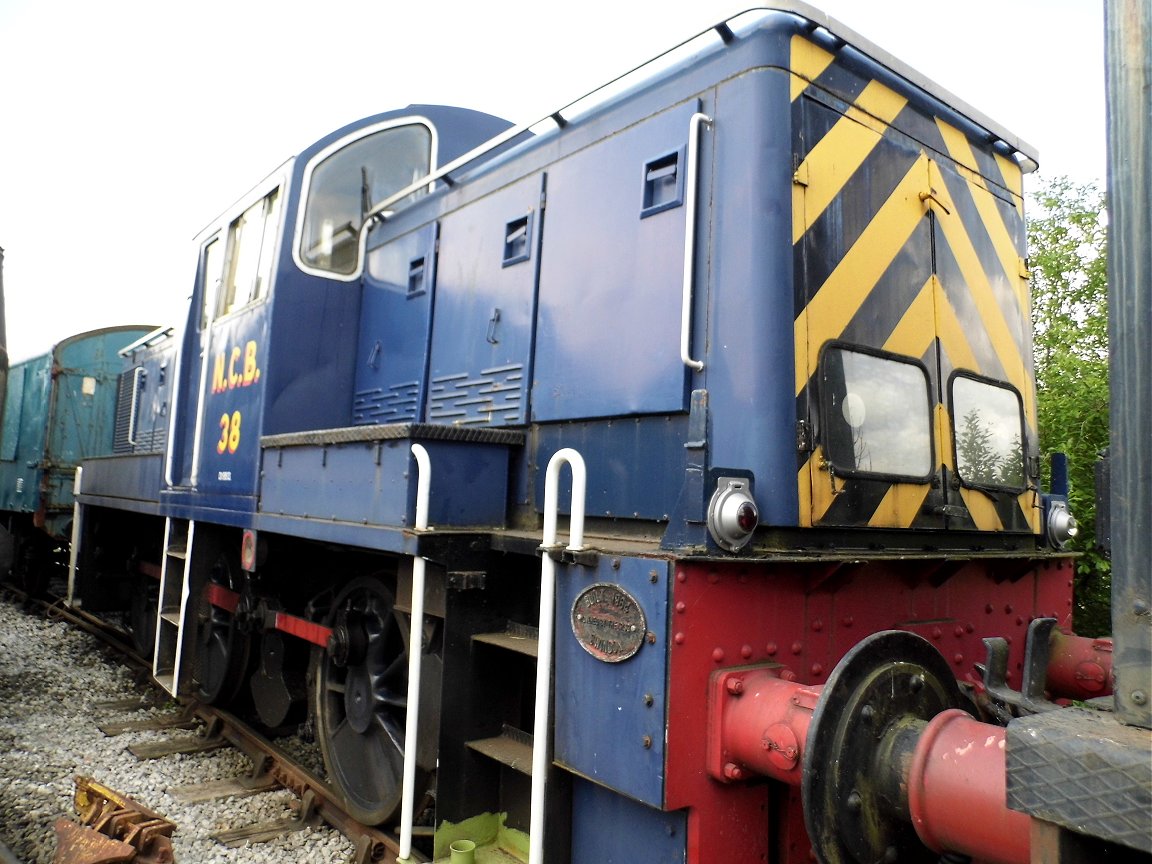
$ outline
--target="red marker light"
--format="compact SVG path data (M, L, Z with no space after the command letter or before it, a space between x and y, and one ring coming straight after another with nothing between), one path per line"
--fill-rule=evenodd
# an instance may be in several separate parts
M748 490L748 480L741 478L720 478L708 510L708 530L717 545L730 552L737 552L747 544L758 525L759 515L755 502Z
M749 501L745 501L739 506L736 519L738 527L745 533L751 533L757 527L758 521L758 513L754 504Z
M249 529L245 529L242 536L241 561L242 569L248 572L254 572L256 568L257 542L256 531Z

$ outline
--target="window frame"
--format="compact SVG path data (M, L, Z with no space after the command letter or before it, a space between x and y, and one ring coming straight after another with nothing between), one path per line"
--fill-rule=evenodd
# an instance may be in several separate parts
M283 186L273 185L262 195L252 200L227 221L220 234L206 242L204 247L205 254L213 242L224 241L222 265L213 300L213 320L219 320L261 303L271 292L271 286L274 282L284 215ZM252 279L259 280L253 293L252 286L247 286L248 296L243 302L236 302L238 261L238 245L243 245L255 221L245 222L238 233L241 242L237 243L237 225L252 210L258 206L262 207L259 238L255 245L244 246L245 252L257 251L258 255L251 267ZM273 196L272 213L268 213L269 201ZM266 249L264 244L271 238L270 248ZM227 309L222 307L230 303Z
M351 282L358 281L363 273L364 257L358 253L356 268L347 274L317 267L305 261L300 249L304 238L304 222L314 171L331 155L360 140L390 129L406 126L421 125L428 130L430 137L429 174L434 173L438 169L439 151L439 136L435 125L427 118L420 115L411 115L406 117L396 118L362 127L321 149L310 158L303 172L296 209L292 243L292 256L294 264L302 272L334 281Z
M1023 395L1009 382L978 374L970 370L958 369L952 372L948 379L947 388L949 422L951 426L951 451L953 472L961 487L995 493L1021 494L1029 488L1028 453ZM1020 435L1020 475L1023 485L986 484L965 479L960 469L958 448L959 432L955 403L955 382L961 378L1010 393L1016 399L1018 427Z
M921 359L858 344L833 339L822 346L816 368L818 387L817 391L820 426L817 432L816 440L821 446L830 471L837 476L894 483L905 483L921 485L930 483L938 471L939 463L933 416L934 397L930 370ZM837 464L830 449L829 431L831 427L830 413L833 409L826 383L826 366L828 354L833 351L844 351L863 355L915 368L923 377L926 417L928 470L922 475L850 468Z
M200 293L200 317L198 329L202 332L207 330L212 321L216 319L216 312L223 280L225 258L227 250L227 235L224 229L218 229L207 234L200 244L199 251L198 283L197 288Z
M204 269L206 248L214 240L223 244L219 283L215 285L197 284L195 289L202 292L201 300L200 329L205 334L216 321L230 317L265 302L271 297L278 277L287 209L286 194L293 160L288 160L245 194L198 233L194 241L196 246L198 281L207 275ZM219 295L231 260L231 225L254 205L276 190L280 191L279 220L274 236L271 253L271 266L268 273L268 283L259 297L222 315L218 313L220 299Z

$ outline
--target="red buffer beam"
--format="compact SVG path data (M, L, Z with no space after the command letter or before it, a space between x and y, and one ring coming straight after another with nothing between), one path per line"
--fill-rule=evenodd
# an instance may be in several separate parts
M1005 729L979 721L955 707L962 701L947 664L927 641L906 632L890 631L872 636L847 655L823 686L807 686L780 679L773 667L722 670L712 675L707 770L716 779L729 784L760 775L802 788L807 830L821 861L831 864L868 860L901 860L909 844L924 845L938 853L955 852L994 864L1029 864L1031 817L1008 809L1005 803Z

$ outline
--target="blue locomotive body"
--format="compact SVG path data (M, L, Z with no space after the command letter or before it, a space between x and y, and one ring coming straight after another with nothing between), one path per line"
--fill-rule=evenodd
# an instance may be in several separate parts
M454 824L496 812L531 836L533 862L636 860L700 862L840 860L840 846L865 847L864 860L928 852L883 791L865 803L879 828L862 839L823 829L840 807L839 750L875 740L834 726L868 700L837 702L897 668L933 685L910 703L891 680L869 697L900 730L974 701L959 693L1005 692L1003 679L975 683L986 640L1008 636L1001 673L1035 657L1033 618L1069 623L1071 563L1062 549L1073 525L1060 497L1040 494L1020 181L1034 163L1028 146L842 26L797 3L725 21L616 85L523 128L468 110L424 105L376 115L327 135L255 187L201 235L190 312L179 335L133 358L135 380L171 382L160 402L133 401L146 417L167 414L164 452L125 452L85 466L76 580L85 599L127 582L137 640L154 654L154 677L174 694L226 704L247 689L260 721L274 728L311 717L331 783L357 820L383 824L419 800L440 834L424 854L443 858ZM749 720L738 703L746 687L777 694L789 708ZM901 766L911 734L858 758ZM418 790L401 788L414 762ZM980 858L984 846L945 846Z
M522 458L512 466L515 508L541 510L542 472L550 452L577 447L596 479L588 490L588 516L617 520L624 531L663 532L663 548L715 549L705 517L720 476L743 477L765 527L891 527L1038 534L1040 522L1029 336L1018 295L1024 290L1018 165L1003 132L984 150L972 144L990 135L930 92L896 90L901 80L860 53L843 52L820 84L799 88L797 66L822 63L820 39L795 43L805 29L786 14L726 45L721 40L625 94L413 192L383 219L364 219L381 192L382 158L408 181L501 129L497 121L465 115L455 137L449 113L435 120L431 108L382 115L337 131L253 191L236 216L208 230L183 355L179 432L165 494L174 514L261 528L262 437L392 423L531 430ZM987 484L957 468L954 375L1001 398L1001 413L978 432L1018 439L993 455L1013 463L1013 477ZM900 427L891 403L857 403L872 429L848 428L848 445L837 444L844 407L821 401L817 379L852 376L853 401L879 381L898 381L919 425ZM310 492L286 501L285 486L308 489L292 477L275 484L274 514L322 522L333 515L313 511ZM859 262L852 246L893 221L901 233ZM324 472L335 488L356 482L353 462ZM927 260L932 247L958 236L956 260ZM845 270L862 265L862 285L838 294ZM845 188L838 157L864 163ZM874 141L860 145L838 127L856 124ZM870 449L867 466L855 464L851 436ZM906 439L917 450L905 459L884 438ZM778 385L785 369L798 381L794 392Z

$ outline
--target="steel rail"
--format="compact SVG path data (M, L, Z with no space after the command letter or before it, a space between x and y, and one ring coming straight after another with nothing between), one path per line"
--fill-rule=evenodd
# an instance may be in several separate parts
M254 761L260 757L268 761L264 769L277 783L293 792L303 802L309 802L315 814L356 844L355 864L394 864L398 859L399 843L391 834L375 827L365 825L352 818L342 807L339 794L326 782L302 766L256 730L225 710L207 704L192 702L189 709L205 723L206 734L222 737ZM409 860L423 862L429 860L413 852Z
M307 809L356 845L353 864L394 864L398 860L399 842L387 831L358 822L343 809L338 793L325 781L309 771L257 731L226 710L182 697L179 701L185 711L204 722L204 737L219 737L246 755L256 766L260 765L281 786L291 791L300 799L302 811ZM0 594L37 610L46 617L64 620L96 638L119 659L138 673L151 672L151 663L141 656L118 629L96 617L65 605L61 598L37 598L8 583L0 583ZM414 851L407 861L428 862L428 858ZM149 684L160 691L159 685L149 677Z

